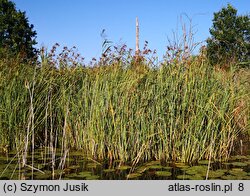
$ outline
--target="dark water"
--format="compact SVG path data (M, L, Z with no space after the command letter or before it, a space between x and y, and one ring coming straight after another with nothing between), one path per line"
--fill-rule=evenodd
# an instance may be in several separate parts
M130 180L134 179L149 180L174 180L178 179L189 180L219 179L232 180L250 180L250 155L242 156L232 156L228 162L221 163L217 162L211 162L209 168L208 166L209 162L205 160L201 161L196 165L188 165L181 163L169 163L162 165L159 160L139 164L133 167L129 163L125 164L118 160L111 163L100 163L94 160L88 159L82 152L73 152L68 155L63 165L63 169L60 169L61 157L61 153L57 154L54 164L54 168L52 163L51 155L47 154L45 158L45 153L41 151L35 153L33 157L28 155L27 160L27 165L23 168L21 167L22 157L14 153L0 156L0 179L3 180L31 179L40 180L56 179L75 180L124 180L128 179Z

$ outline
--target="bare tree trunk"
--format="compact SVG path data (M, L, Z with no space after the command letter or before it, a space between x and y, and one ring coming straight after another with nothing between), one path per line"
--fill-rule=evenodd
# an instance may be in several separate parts
M136 58L140 57L139 56L140 51L139 50L139 24L138 17L136 17Z

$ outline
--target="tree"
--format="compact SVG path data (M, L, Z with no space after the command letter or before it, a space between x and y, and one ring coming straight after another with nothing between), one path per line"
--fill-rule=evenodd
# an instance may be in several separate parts
M227 7L222 8L219 12L215 13L214 12L213 25L210 29L211 38L207 38L207 51L208 57L211 63L212 64L229 65L233 62L236 63L245 64L244 63L249 65L250 55L250 19L249 15L245 15L237 16L237 10L228 3Z
M36 35L36 31L33 30L34 25L30 25L25 12L17 11L14 3L8 0L0 0L0 56L6 55L6 52L12 55L21 55L22 58L26 59L30 59L36 56L37 50L33 47L37 42L35 41Z

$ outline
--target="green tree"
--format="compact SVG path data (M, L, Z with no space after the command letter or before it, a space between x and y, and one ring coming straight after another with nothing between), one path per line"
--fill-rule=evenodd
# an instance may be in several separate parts
M211 63L212 64L229 65L233 62L236 63L245 64L249 66L250 54L250 19L249 15L237 15L237 10L232 6L228 3L227 7L222 8L219 12L215 13L214 12L213 25L210 29L211 38L207 38L207 51L208 57Z
M37 50L33 47L37 42L35 41L36 33L33 29L34 26L32 24L30 25L25 12L21 12L20 10L16 10L15 4L8 0L0 0L0 56L6 55L6 53L13 55L21 55L22 58L26 59L30 59L36 56Z

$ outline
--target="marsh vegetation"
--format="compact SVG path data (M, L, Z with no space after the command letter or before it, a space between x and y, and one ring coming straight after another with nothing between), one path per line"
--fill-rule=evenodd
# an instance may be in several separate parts
M250 94L249 45L249 35L244 34L249 26L249 17L236 17L237 12L231 5L215 15L212 37L208 41L208 46L201 47L195 56L192 50L199 44L194 44L192 31L187 31L185 24L182 28L183 36L170 43L164 57L159 61L156 52L148 49L146 40L143 51L127 49L126 45L112 46L108 40L104 39L103 52L99 60L94 58L87 65L74 48L64 47L61 53L57 51L58 43L49 51L43 48L38 52L33 48L35 32L26 20L11 22L17 26L1 26L0 30L5 36L1 36L0 65L0 179L195 179L249 179ZM14 12L1 11L1 17L15 19L15 4L5 0L0 2ZM23 35L19 34L18 23L27 24L21 27L30 31L30 39L22 39ZM231 26L239 27L229 35ZM23 46L29 51L22 50ZM19 16L26 14L19 12ZM18 31L13 33L12 28Z
M128 55L122 60L112 59L109 55L107 65L102 65L103 59L98 62L93 62L93 66L85 66L74 61L70 51L65 49L58 57L51 53L41 56L41 64L34 65L20 62L16 60L2 59L0 63L0 132L1 150L7 156L9 152L15 151L15 159L19 160L19 168L29 167L34 175L42 164L50 168L53 173L59 170L64 171L72 151L80 151L85 158L109 165L106 170L118 160L120 166L129 164L133 169L140 165L154 160L159 161L163 165L179 162L189 164L195 164L202 160L206 160L210 162L227 162L233 153L245 154L248 148L249 128L249 70L232 66L227 71L210 65L203 53L197 56L184 59L175 59L163 62L157 67L152 62L144 58L138 62ZM36 164L36 156L41 150L39 168ZM158 177L167 173L157 172Z

